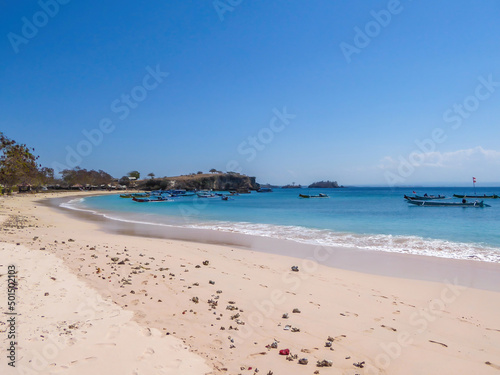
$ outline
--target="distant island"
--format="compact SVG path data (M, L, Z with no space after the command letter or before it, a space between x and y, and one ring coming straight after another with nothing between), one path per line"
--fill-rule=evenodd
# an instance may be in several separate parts
M155 178L139 181L137 188L145 190L174 189L197 190L209 190L228 191L249 192L252 190L257 190L261 187L256 181L256 177L252 177L234 172L224 173L220 172L214 173L202 173L179 176L171 177Z
M273 185L268 183L266 184L260 184L260 188L264 188L275 189L282 187L278 185Z
M318 181L320 182L315 182L309 185L308 188L339 188L344 187L338 185L337 181Z
M282 186L283 189L296 188L301 188L303 187L299 184L300 185L295 185L295 183L293 183L288 185Z

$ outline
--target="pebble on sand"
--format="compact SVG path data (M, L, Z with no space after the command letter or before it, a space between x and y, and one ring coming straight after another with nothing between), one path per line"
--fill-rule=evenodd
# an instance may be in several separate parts
M332 367L333 363L332 361L324 359L325 360L319 361L317 361L317 367Z

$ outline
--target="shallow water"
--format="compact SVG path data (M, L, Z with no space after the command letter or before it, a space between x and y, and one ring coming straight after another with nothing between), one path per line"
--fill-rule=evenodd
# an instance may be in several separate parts
M403 198L404 194L412 195L412 189L363 188L340 189L276 189L271 193L242 194L229 201L218 199L202 199L195 197L177 198L170 202L139 203L113 195L79 198L63 205L67 208L89 210L111 219L177 227L200 228L226 232L232 232L292 240L303 243L332 246L353 247L370 250L430 255L448 258L481 260L500 263L500 199L488 199L484 201L493 207L481 208L437 207L419 207L407 204ZM454 194L472 193L472 189L462 188L427 188L416 193L441 194L450 197ZM331 197L327 199L298 199L298 193L312 194L325 193ZM478 194L500 193L500 188L477 189Z

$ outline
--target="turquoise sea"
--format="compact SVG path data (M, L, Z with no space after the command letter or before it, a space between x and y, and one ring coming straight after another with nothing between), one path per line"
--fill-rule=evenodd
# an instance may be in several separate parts
M242 194L229 201L192 197L176 198L172 201L156 203L139 203L113 195L78 198L62 205L67 208L90 211L110 219L177 227L199 228L292 240L304 243L332 246L355 247L370 250L418 254L460 259L470 259L500 263L500 199L488 199L484 201L492 207L478 208L444 207L419 207L407 204L403 198L404 194L411 195L414 189L396 188L352 188L339 189L275 189L270 193L260 193ZM473 194L473 188L425 188L414 190L420 195L426 193L450 197L454 194ZM298 193L309 194L327 193L330 199L299 199ZM500 194L500 188L477 188L477 194Z

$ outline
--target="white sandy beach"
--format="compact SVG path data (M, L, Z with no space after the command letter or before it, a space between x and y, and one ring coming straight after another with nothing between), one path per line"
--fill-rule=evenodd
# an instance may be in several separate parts
M255 374L396 374L498 374L500 370L500 292L470 288L455 283L463 275L450 273L440 281L429 281L370 274L335 268L286 256L242 249L232 246L153 238L104 232L95 222L83 221L37 202L44 194L0 198L0 214L4 220L0 237L0 289L6 290L7 265L15 264L19 273L16 368L10 368L4 354L0 360L1 374L33 373L40 374ZM0 328L1 347L7 349L6 319L2 314ZM6 310L7 293L1 292L0 311ZM331 361L332 367L317 367L316 362ZM282 349L289 349L291 356L278 354ZM299 272L291 272L292 265L299 265ZM300 358L307 358L307 364L298 364Z

